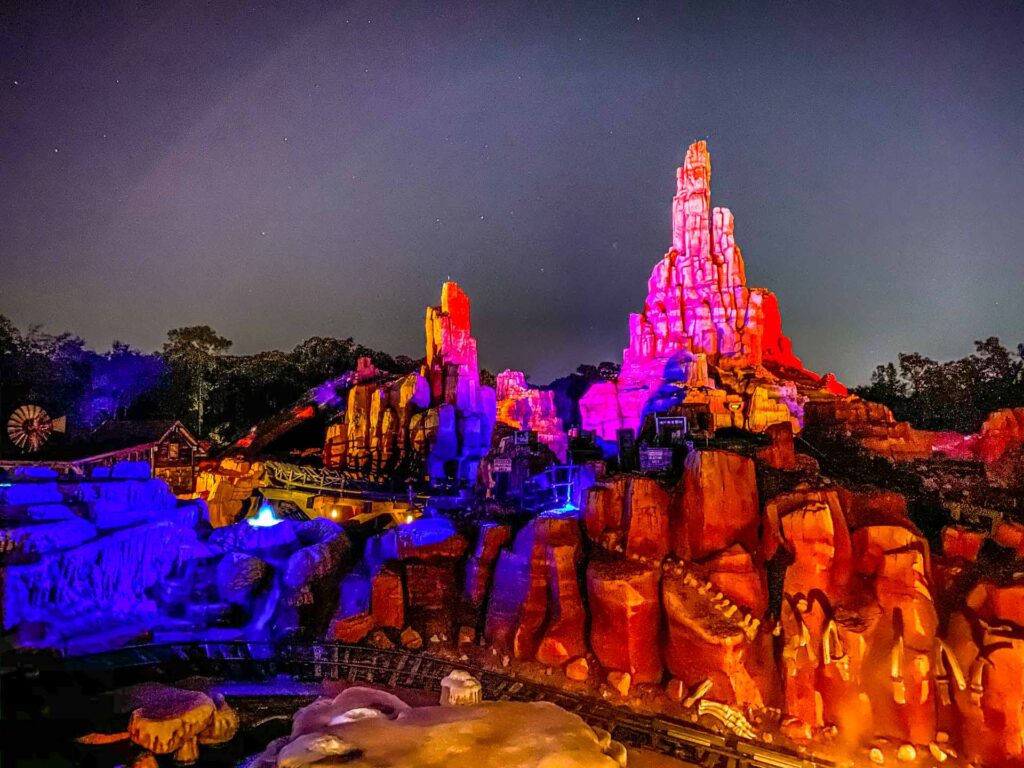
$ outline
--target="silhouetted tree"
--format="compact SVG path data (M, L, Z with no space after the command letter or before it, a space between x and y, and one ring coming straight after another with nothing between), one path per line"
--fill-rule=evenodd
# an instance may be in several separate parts
M1016 355L1005 348L996 337L975 341L975 352L961 359L941 363L917 353L900 353L897 364L889 363L877 367L869 385L853 390L860 396L887 405L898 419L907 421L920 428L957 431L967 433L976 431L989 413L997 409L1024 406L1024 344L1018 345Z
M209 325L178 328L170 330L163 346L163 356L171 367L178 384L175 388L175 393L185 393L189 412L194 418L186 418L200 435L204 435L204 418L207 398L212 385L212 378L218 357L231 347L232 342L216 333ZM184 387L179 386L184 381Z

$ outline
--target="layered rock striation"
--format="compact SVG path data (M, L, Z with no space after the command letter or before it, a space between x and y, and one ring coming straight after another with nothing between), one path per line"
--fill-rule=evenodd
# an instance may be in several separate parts
M324 466L375 474L402 472L413 475L424 474L433 482L474 483L480 460L490 448L495 419L496 403L494 389L480 384L476 341L471 332L469 298L455 282L443 284L440 306L428 307L425 320L426 342L426 361L419 372L392 379L366 375L348 391L344 419L328 427L324 452Z
M507 370L497 375L496 385L497 405L497 422L520 430L531 430L536 432L539 441L550 448L557 458L563 462L567 459L568 438L562 421L558 414L553 391L539 389L528 385L525 374L520 371Z
M772 424L789 422L797 432L802 424L802 401L796 383L846 392L833 378L823 379L804 369L782 329L777 300L772 291L747 287L742 255L734 239L734 218L728 208L710 207L710 158L705 141L692 143L677 174L677 192L672 205L672 247L652 271L643 311L629 317L629 346L625 349L619 379L593 385L580 402L584 428L595 429L604 440L613 440L617 428L639 429L644 414L652 410L666 410L683 402L699 404L708 410L714 427L733 426L762 431Z

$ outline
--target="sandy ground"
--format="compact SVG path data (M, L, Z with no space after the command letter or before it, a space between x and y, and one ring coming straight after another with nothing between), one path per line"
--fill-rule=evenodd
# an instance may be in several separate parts
M334 696L353 684L343 681L326 681L322 683L311 683L299 682L289 678L282 678L277 680L256 682L218 681L210 683L208 690L222 692L226 697L251 696ZM649 750L637 749L629 749L628 768L680 768L693 765ZM416 707L433 706L438 703L436 694L416 689L399 689L388 691L397 695L409 704Z

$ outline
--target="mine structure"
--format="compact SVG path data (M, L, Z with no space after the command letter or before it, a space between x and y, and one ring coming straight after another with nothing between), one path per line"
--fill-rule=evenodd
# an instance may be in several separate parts
M70 477L44 467L15 467L0 484L0 601L4 634L16 648L56 649L71 656L143 642L116 657L127 667L149 648L262 647L285 668L392 686L422 668L417 686L473 685L452 670L473 670L485 696L559 699L603 730L601 755L620 754L614 739L651 745L704 764L944 763L1010 767L1024 763L1024 520L1024 409L993 412L977 435L926 432L897 421L888 409L850 394L833 376L807 371L782 329L777 299L769 290L748 287L731 211L711 205L709 149L703 140L690 145L675 180L670 250L652 269L642 310L631 317L619 376L592 384L579 400L580 423L565 423L558 392L531 385L521 371L505 370L492 388L481 383L468 295L453 281L443 284L440 304L427 308L425 359L418 372L386 377L364 359L357 370L325 383L203 464L194 488L177 496L141 462L89 477ZM232 720L221 702L176 694L200 716L172 750L191 760L203 739L223 738ZM317 443L281 457L274 445L314 422ZM141 724L131 738L159 751Z

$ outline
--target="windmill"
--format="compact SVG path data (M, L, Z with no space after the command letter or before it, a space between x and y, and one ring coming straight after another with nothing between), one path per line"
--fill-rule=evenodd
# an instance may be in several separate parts
M12 413L7 423L7 433L11 441L20 449L25 452L34 452L39 450L53 432L65 433L66 427L66 417L51 419L44 409L34 404L27 404L19 407Z

